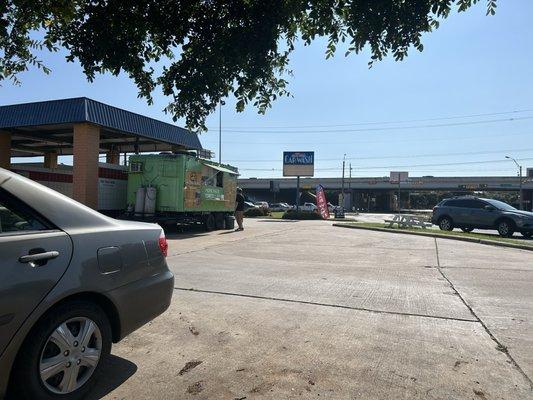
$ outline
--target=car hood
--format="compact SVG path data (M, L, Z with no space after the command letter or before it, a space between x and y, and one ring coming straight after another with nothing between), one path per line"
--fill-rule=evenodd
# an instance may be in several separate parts
M513 210L515 211L507 211L507 213L514 215L527 217L529 218L533 218L533 212L517 210Z

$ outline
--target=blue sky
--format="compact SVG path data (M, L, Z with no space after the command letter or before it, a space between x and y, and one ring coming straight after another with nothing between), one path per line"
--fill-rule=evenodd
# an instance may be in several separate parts
M318 40L310 46L298 45L292 56L290 66L294 72L289 88L294 97L278 100L264 116L251 107L241 114L234 111L234 99L228 99L222 110L223 145L222 160L239 167L243 177L281 177L282 152L289 150L315 150L316 177L340 176L343 154L353 166L352 176L387 176L390 170L407 170L411 176L432 175L438 176L515 175L515 164L503 158L507 153L519 159L524 166L533 166L533 29L530 18L533 13L533 2L529 0L499 1L496 16L486 18L484 1L464 13L451 15L438 30L424 37L424 52L412 51L405 61L384 60L368 70L369 53L345 57L341 48L333 59L325 60L325 40ZM19 76L23 86L17 87L7 83L0 89L0 104L6 104L83 96L169 122L171 118L163 112L168 99L155 92L155 104L151 106L137 96L137 89L127 76L102 75L88 84L78 64L65 62L63 53L43 53L42 60L53 70L49 76L33 69ZM218 152L218 113L207 119L210 131L201 135L203 146Z

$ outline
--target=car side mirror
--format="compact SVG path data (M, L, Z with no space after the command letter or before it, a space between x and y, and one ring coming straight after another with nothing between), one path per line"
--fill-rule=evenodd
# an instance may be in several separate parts
M485 205L484 208L485 210L489 211L493 211L496 209L493 206L489 205Z

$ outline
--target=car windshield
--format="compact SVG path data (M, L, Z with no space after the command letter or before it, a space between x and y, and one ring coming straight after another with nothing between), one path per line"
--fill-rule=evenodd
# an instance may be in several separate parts
M508 204L497 200L487 199L484 200L498 209L506 211L512 211L517 209Z

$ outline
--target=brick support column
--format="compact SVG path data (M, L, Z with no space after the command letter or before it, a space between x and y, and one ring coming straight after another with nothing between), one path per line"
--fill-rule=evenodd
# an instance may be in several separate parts
M56 169L58 165L58 154L55 152L49 152L44 154L44 168L52 169Z
M115 150L111 150L106 153L106 163L118 165L120 164L120 152Z
M78 201L94 209L98 207L98 162L100 134L100 127L86 123L74 124L73 147L73 198Z
M11 165L11 133L4 131L0 131L0 168L10 169Z

